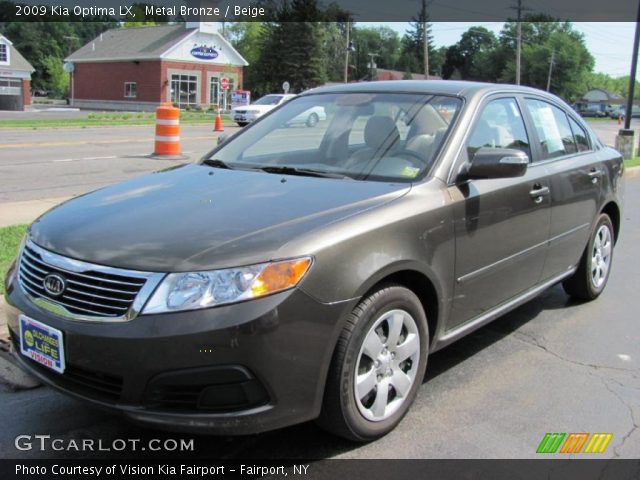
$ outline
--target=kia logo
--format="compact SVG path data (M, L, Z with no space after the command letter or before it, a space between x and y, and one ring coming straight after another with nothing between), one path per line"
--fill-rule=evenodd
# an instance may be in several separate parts
M46 292L53 296L57 296L61 295L64 291L66 287L66 283L64 278L59 275L55 274L49 274L44 278L43 283L44 288Z

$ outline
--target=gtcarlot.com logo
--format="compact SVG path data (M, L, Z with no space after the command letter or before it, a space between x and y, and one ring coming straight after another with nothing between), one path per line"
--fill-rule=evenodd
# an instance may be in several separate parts
M75 439L54 438L50 435L20 435L15 438L14 445L17 450L24 451L36 450L43 451L75 451L79 452L96 451L107 452L116 451L194 451L195 445L194 439L151 439L145 440L134 438L106 440L89 438Z
M552 454L556 453L573 454L583 453L588 454L599 454L604 453L612 437L612 433L568 433L546 433L538 447L535 453L544 454Z

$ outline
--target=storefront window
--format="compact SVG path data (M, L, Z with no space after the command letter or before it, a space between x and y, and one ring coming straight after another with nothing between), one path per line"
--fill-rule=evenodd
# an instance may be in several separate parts
M170 99L172 103L176 104L180 107L187 106L193 106L197 105L197 76L193 75L175 74L171 74L171 84Z

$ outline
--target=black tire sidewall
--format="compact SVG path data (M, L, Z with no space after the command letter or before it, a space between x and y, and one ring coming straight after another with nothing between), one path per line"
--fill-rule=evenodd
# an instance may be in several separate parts
M340 374L340 402L345 422L355 437L364 440L375 439L391 431L402 419L411 405L423 380L427 362L429 337L428 327L425 313L418 297L409 290L402 287L388 287L374 294L375 299L364 311L352 333L345 355ZM377 422L373 422L364 418L358 409L355 397L354 384L355 370L361 346L367 333L375 321L383 314L394 309L406 310L414 319L419 331L421 351L417 374L407 399L397 412L387 419Z
M311 128L315 126L318 122L318 117L316 113L311 113L308 118L306 122L307 127Z

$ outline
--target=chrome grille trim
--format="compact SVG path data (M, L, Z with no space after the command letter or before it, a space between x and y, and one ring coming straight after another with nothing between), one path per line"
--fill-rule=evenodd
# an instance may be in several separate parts
M68 258L43 249L28 239L20 252L18 270L18 282L23 292L32 303L50 312L71 320L99 322L120 322L132 320L139 314L147 300L164 277L165 273L145 272L108 267ZM63 274L68 286L59 297L53 297L43 287L44 278L51 273Z

